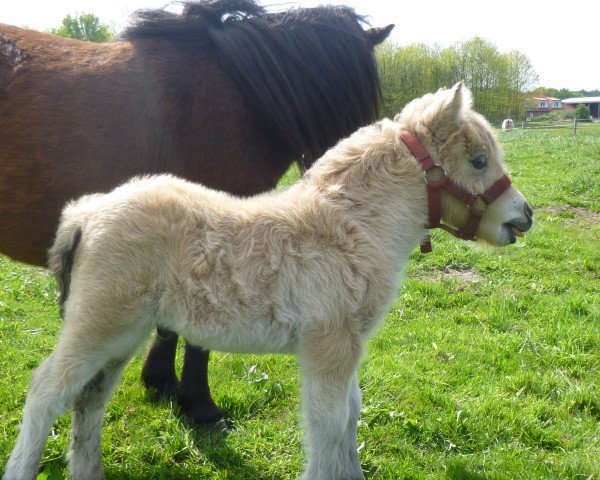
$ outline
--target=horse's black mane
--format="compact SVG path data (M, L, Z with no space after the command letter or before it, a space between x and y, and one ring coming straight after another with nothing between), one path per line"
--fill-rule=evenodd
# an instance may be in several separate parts
M303 156L303 166L308 167L339 139L347 136L359 127L375 120L381 95L379 78L372 50L373 45L361 26L365 21L350 8L343 6L325 6L314 8L296 8L280 13L269 13L252 0L211 0L198 2L186 2L180 15L163 10L146 10L135 12L132 24L125 31L122 38L132 41L143 38L158 37L180 44L184 48L214 47L223 65L275 138L283 139L287 151L296 156Z

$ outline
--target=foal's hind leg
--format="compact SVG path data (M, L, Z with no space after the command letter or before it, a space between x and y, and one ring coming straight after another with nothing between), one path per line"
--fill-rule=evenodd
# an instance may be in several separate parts
M25 404L23 417L18 438L7 463L3 478L5 480L28 480L36 478L40 460L46 441L53 423L61 414L65 412L81 385L63 384L60 380L60 376L53 353L34 372Z
M88 358L84 360L66 355L65 342L59 341L57 348L40 366L34 373L25 405L21 429L15 446L7 464L4 475L4 480L27 480L36 478L41 456L53 422L70 407L85 385L98 371L98 358Z
M126 361L109 361L84 388L76 400L73 408L72 419L71 439L69 455L69 469L72 479L104 479L101 455L101 427L106 406L112 395L120 378Z
M140 319L141 309L131 308L131 312L135 312L135 317L130 319L112 313L110 308L104 308L103 317L91 318L84 313L101 309L79 297L79 308L83 313L71 311L67 306L64 327L55 350L34 373L25 406L21 430L5 471L4 480L26 480L35 479L41 456L49 433L54 420L77 401L84 406L84 415L75 414L75 435L84 432L84 441L75 438L72 452L78 466L79 442L93 463L99 456L99 432L91 432L91 428L99 429L98 410L103 408L120 371L120 367L104 373L106 377L102 382L98 382L98 374L117 359L121 360L129 357L146 337L150 330L150 323ZM101 391L98 395L103 400L102 405L90 403L92 391L84 392L85 387L101 384ZM103 477L103 472L96 469L97 476L81 476L85 480ZM106 321L106 316L115 318L110 322Z

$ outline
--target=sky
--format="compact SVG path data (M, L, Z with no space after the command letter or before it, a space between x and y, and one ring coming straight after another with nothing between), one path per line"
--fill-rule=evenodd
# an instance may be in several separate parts
M539 85L556 88L566 88L574 91L600 89L600 0L571 0L567 2L549 2L545 0L437 0L299 0L287 2L283 0L260 0L261 5L277 10L295 6L315 6L321 4L345 4L355 8L357 13L368 16L373 26L397 25L390 38L399 46L422 43L444 47L479 36L491 41L502 52L517 50L527 55L539 77ZM139 8L159 8L169 4L168 0L0 0L0 22L43 30L60 26L62 20L67 14L92 13L98 16L102 22L113 26L117 32L126 25L128 16Z

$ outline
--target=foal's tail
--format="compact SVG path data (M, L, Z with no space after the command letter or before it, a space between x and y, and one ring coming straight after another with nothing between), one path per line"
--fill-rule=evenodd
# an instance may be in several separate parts
M83 217L80 215L70 215L71 206L67 206L63 212L54 243L49 252L49 267L52 274L56 279L60 292L59 303L61 310L61 314L63 313L64 305L68 297L71 280L71 275L75 254L81 238L83 230Z

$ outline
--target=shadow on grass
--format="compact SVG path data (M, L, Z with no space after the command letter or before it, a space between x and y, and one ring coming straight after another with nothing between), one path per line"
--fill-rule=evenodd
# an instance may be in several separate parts
M258 471L252 461L247 455L243 455L243 451L231 448L228 444L227 440L229 433L228 431L209 431L196 428L193 431L193 437L194 441L202 451L207 460L212 464L215 471L226 472L226 478L245 480L265 480L267 479L280 480L283 478L275 473L262 471ZM232 426L230 432L236 427Z
M164 463L154 465L149 462L137 471L130 467L121 469L116 465L107 466L105 471L107 480L159 480L209 478L223 478L235 480L283 480L279 475L263 471L258 471L252 463L237 450L228 446L226 432L212 432L193 429L190 425L190 434L194 443L202 453L200 456L185 452L180 452ZM200 473L194 464L203 466L204 470Z
M225 478L235 480L283 480L276 473L257 470L251 459L240 450L230 447L227 440L230 433L235 430L236 422L225 408L226 423L227 428L222 430L212 430L193 424L185 414L174 404L172 412L185 428L197 450L201 452L200 456L194 454L187 450L181 451L172 456L170 460L161 464L146 463L139 472L132 472L131 468L121 471L116 467L106 467L106 480L118 480L189 479L207 476L212 479L211 473L206 472L199 473L193 465L200 463L220 478ZM155 397L151 391L147 391L145 396L147 401L154 404L159 408L164 407L169 408L169 399L164 397Z
M460 464L452 463L454 464L449 465L446 474L446 478L450 480L486 480L486 475L472 471L467 466Z
M258 471L249 459L243 456L239 450L230 448L227 442L228 432L214 432L193 427L190 423L186 423L193 442L201 452L200 456L186 450L178 452L165 462L154 463L154 459L138 459L121 463L114 462L105 466L106 480L179 480L201 478L225 478L235 480L282 480L282 477L273 472ZM65 456L61 456L44 462L41 466L38 480L64 480L68 478ZM199 473L197 465L203 465L203 471ZM3 471L0 467L0 478Z

